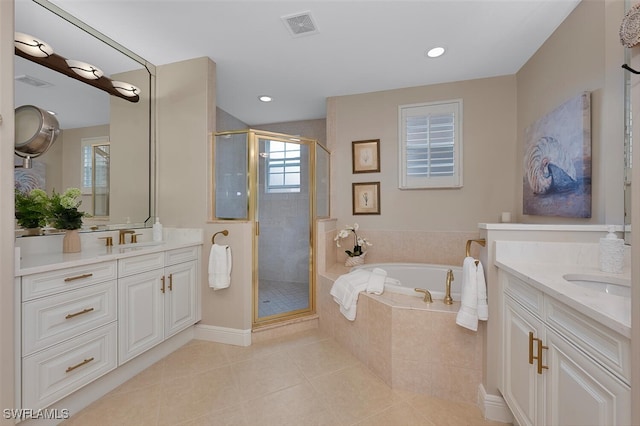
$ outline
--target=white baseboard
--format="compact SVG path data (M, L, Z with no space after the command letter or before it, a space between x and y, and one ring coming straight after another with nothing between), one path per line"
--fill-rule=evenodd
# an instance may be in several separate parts
M482 412L485 419L495 421L506 423L513 423L514 419L512 414L504 399L498 395L487 394L487 393L482 383L480 383L478 391L478 404Z
M251 329L245 330L200 324L195 325L195 338L197 339L239 346L251 346Z

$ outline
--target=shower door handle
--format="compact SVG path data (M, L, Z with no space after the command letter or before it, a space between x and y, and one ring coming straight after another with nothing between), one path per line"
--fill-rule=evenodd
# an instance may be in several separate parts
M260 234L260 222L258 221L256 221L256 236L259 236Z

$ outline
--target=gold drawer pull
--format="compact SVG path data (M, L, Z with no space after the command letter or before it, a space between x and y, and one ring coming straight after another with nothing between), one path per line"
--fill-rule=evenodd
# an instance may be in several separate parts
M71 314L66 315L65 319L70 319L83 314L90 312L94 310L94 308L86 308L81 311Z
M165 278L164 275L161 279L162 283L161 291L164 295L165 291Z
M66 369L66 373L68 373L86 364L87 364L95 359L95 358L93 357L86 359L85 360L74 366L69 367Z
M529 332L529 364L533 364L533 361L535 358L533 354L533 346L534 340L538 340L533 337L534 335L534 333L533 332Z
M169 274L169 287L168 285L169 291L172 291L172 274Z
M543 349L548 349L548 346L544 346L541 339L536 339L538 340L537 359L538 364L537 365L537 373L541 375L543 373L542 369L547 369L550 367L543 365Z
M83 274L78 276L70 277L64 279L65 282L68 282L76 280L86 278L91 277L94 275L91 273L87 273L89 274Z

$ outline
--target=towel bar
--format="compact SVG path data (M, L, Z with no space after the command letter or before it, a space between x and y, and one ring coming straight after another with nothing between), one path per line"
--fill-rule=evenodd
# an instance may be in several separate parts
M486 243L486 239L471 239L466 241L466 257L470 257L470 251L471 245L473 242L477 243L483 247L485 247ZM476 260L475 262L477 266L478 265L478 261Z
M227 236L229 233L229 231L225 229L225 230L214 233L212 237L212 244L215 244L215 239L218 234L223 234L221 235Z

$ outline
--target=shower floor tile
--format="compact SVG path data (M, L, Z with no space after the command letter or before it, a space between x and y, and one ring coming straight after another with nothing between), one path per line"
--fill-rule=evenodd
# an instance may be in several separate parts
M309 288L308 283L294 282L283 282L271 280L261 280L259 284L259 316L264 317L307 308L309 305Z

